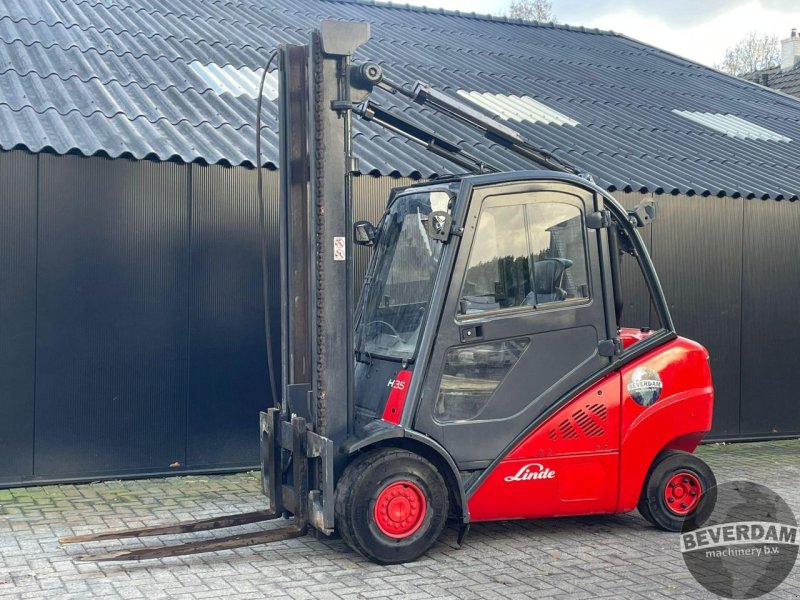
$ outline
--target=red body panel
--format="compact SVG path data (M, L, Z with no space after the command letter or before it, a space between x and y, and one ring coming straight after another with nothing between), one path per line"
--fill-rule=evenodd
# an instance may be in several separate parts
M471 521L478 521L601 513L625 512L635 508L647 471L655 456L666 447L692 451L711 426L713 395L707 350L694 342L679 338L650 352L605 378L567 404L524 438L492 471L468 500ZM651 406L645 407L635 402L627 391L633 372L640 366L647 366L658 373L663 383L660 398Z
M653 330L648 329L628 328L624 327L620 329L619 338L620 338L624 349L626 349L638 342L646 339L653 334Z
M622 370L622 411L620 465L620 494L617 512L626 512L634 509L638 501L645 476L655 456L663 449L676 449L693 452L712 425L714 394L707 350L698 343L683 338L679 338L641 357ZM627 391L627 386L635 369L642 365L646 365L658 372L663 383L660 399L651 407L643 407L633 401Z

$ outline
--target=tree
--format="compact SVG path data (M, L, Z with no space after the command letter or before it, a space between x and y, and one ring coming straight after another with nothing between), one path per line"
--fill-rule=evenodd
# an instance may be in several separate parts
M777 35L760 34L752 31L748 36L726 50L723 60L714 67L735 76L742 76L779 65L781 56L779 41Z
M532 21L557 23L557 20L553 13L552 4L549 0L511 0L509 17Z

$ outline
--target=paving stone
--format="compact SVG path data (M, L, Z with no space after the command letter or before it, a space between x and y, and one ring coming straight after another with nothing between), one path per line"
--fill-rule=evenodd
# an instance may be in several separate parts
M105 529L147 525L262 509L263 505L257 472L216 476L196 476L0 490L0 598L147 598L220 598L227 600L269 598L336 600L458 598L464 600L504 598L531 598L555 600L605 598L677 599L713 598L693 580L679 554L677 536L651 527L637 514L474 524L464 549L455 549L456 528L450 527L428 555L411 565L377 566L350 551L341 540L307 537L260 547L244 548L218 553L128 564L76 562L72 558L90 547L61 548L55 538ZM781 495L800 518L800 441L705 445L697 451L712 466L719 482L745 478L766 485ZM800 583L800 565L771 596L780 599L796 598ZM107 548L157 545L159 541L131 540L96 546ZM231 533L270 528L275 524L259 524L232 529ZM188 539L204 539L212 534L199 532ZM162 543L177 542L178 536L164 536Z

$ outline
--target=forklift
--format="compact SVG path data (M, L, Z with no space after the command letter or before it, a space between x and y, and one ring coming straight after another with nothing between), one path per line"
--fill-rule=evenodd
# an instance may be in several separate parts
M140 547L82 556L90 560L130 560L183 555L254 545L306 535L340 535L350 548L378 564L413 562L433 546L449 521L456 522L460 546L473 522L629 512L637 508L646 520L667 532L704 524L716 503L715 475L693 452L711 427L714 396L707 349L677 335L656 272L638 231L655 217L653 204L644 203L628 211L576 167L526 141L516 130L421 81L409 86L391 81L377 62L354 63L352 54L369 39L368 23L323 21L305 45L282 45L276 52L280 81L280 249L281 371L270 374L276 405L260 414L261 474L268 507L260 511L174 524L62 538L64 544L193 532L285 518L286 526L162 547ZM353 221L352 181L359 169L352 152L352 118L368 121L457 165L462 172L392 190L380 222ZM497 148L530 161L532 170L509 172L473 154L429 124L432 113L463 126ZM652 327L623 327L623 261L640 274L649 295ZM354 244L368 248L371 256L356 303ZM376 101L377 90L408 102L408 111L387 109ZM427 108L425 119L412 118L414 107ZM269 342L269 305L265 317Z

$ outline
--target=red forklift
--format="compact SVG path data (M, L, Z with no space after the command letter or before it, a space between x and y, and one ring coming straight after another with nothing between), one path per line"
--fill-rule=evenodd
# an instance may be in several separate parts
M276 405L260 414L262 481L268 504L266 510L183 523L63 538L70 543L200 531L282 518L290 521L283 527L164 547L135 548L85 556L92 560L130 560L197 553L258 544L307 534L338 535L353 549L377 564L411 562L432 548L450 519L458 524L461 545L472 522L628 512L637 508L646 520L665 531L679 531L688 519L699 527L714 509L716 480L708 465L692 454L711 426L714 394L706 349L677 335L652 262L638 232L655 217L651 203L626 210L579 169L527 142L517 131L427 84L402 85L388 79L378 63L353 63L352 53L370 37L366 23L323 21L306 45L285 45L275 51L280 75L281 279L281 372L270 374ZM464 172L393 190L379 223L353 222L352 181L359 169L351 150L353 117L371 122L456 164ZM533 170L510 172L479 158L429 124L438 118L463 126L487 142L529 160ZM652 327L623 327L623 272L639 272L649 294ZM370 248L371 256L363 282L354 282L354 244ZM410 103L403 112L382 107L375 98L386 93Z

